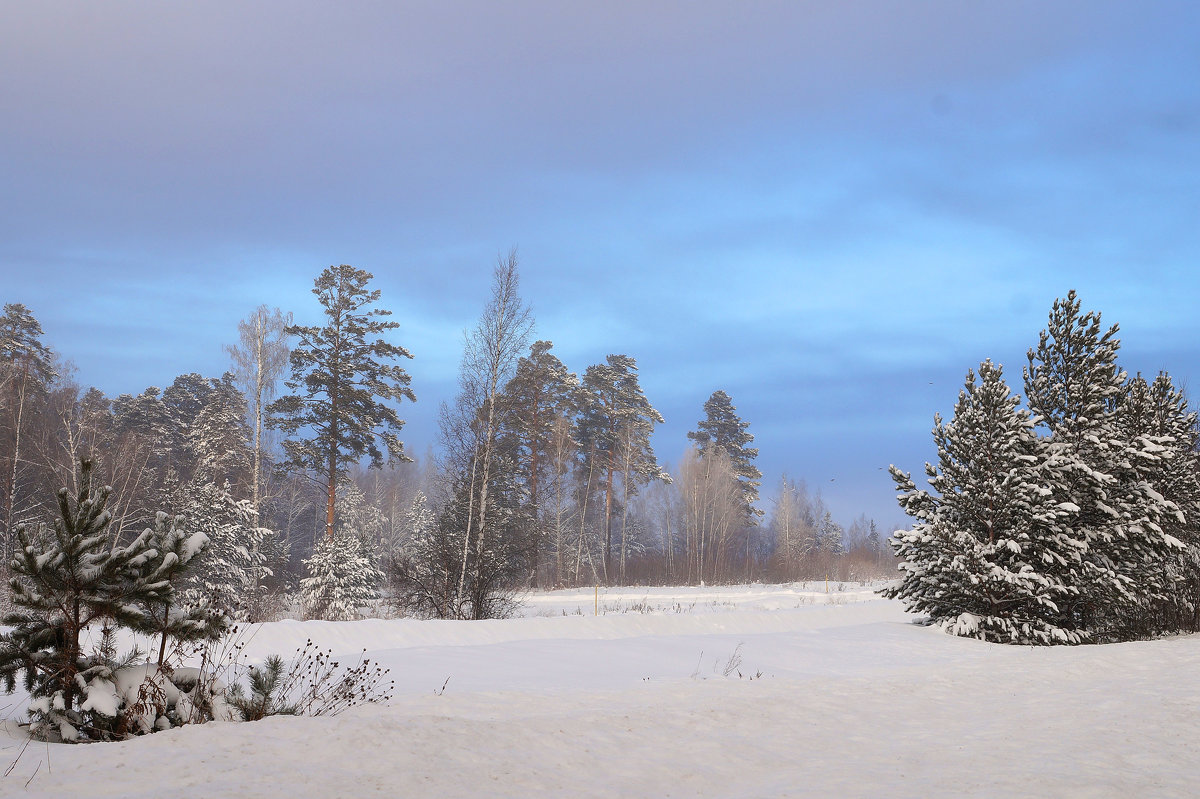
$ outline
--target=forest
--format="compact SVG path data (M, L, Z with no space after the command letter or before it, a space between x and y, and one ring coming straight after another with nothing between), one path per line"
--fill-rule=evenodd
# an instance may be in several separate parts
M216 377L184 372L167 385L114 396L74 383L69 354L52 351L33 311L19 303L6 303L0 325L0 518L6 567L16 552L19 529L54 517L59 489L79 484L81 463L91 463L93 483L110 487L112 547L131 541L165 514L182 530L203 533L210 543L189 572L189 588L236 618L266 620L299 611L309 618L355 618L368 607L418 617L483 618L507 615L525 589L589 585L690 584L809 579L863 579L893 574L896 562L885 545L886 534L864 515L843 525L803 483L779 475L764 500L750 422L739 417L732 398L718 387L702 406L677 468L664 469L650 441L662 417L641 389L635 356L615 353L577 373L559 360L550 341L532 339L533 315L522 299L516 252L496 259L490 299L464 337L458 395L439 404L439 446L417 455L402 446L404 406L417 398L403 363L413 355L394 340L403 336L367 272L345 265L328 267L314 280L314 306L286 311L260 305L230 333L230 371ZM295 317L317 318L320 324L297 325Z

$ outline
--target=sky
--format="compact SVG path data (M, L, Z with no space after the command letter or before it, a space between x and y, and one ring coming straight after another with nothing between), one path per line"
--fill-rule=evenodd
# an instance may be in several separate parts
M436 408L453 397L463 338L483 309L496 256L518 248L523 290L543 337L573 372L620 352L637 358L643 389L666 419L652 439L660 460L676 465L712 391L726 390L756 438L766 495L784 472L807 483L845 521L864 513L888 525L902 520L886 466L918 472L935 454L930 433L934 412L950 413L967 369L991 357L1020 391L1020 369L1055 299L1077 289L1085 307L1122 326L1122 366L1200 387L1200 113L1200 6L1191 3L1021 2L410 2L6 3L0 7L0 300L27 304L44 328L46 342L76 366L75 380L115 395L169 384L179 373L221 374L239 321L262 303L320 322L311 283L326 266L344 263L369 271L395 321L418 402L402 408L405 447L419 455L436 442Z

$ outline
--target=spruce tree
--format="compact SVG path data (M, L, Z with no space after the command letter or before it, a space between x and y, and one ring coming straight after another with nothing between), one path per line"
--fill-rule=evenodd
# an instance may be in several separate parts
M1075 601L1079 589L1074 580L1087 549L1058 525L1063 513L1052 494L1042 488L1046 475L1043 444L1036 436L1031 418L1003 380L1001 367L985 360L978 373L969 372L949 424L936 415L933 433L938 453L938 465L925 464L932 492L917 488L910 476L891 466L903 509L917 521L911 529L896 532L891 543L901 561L902 580L883 594L903 600L910 610L927 613L932 622L955 633L999 642L1041 644L1082 642L1087 636L1063 620L1062 609Z
M309 618L331 620L350 620L358 618L360 608L378 597L378 587L384 577L363 553L359 540L348 531L321 538L310 558L303 561L309 576L301 580L301 601Z
M181 518L189 531L203 533L208 542L205 552L190 570L186 584L186 598L192 602L206 604L235 619L247 619L248 602L263 580L271 575L264 544L271 531L258 526L250 500L236 500L228 483L203 482L190 484L184 490L184 498L181 504Z
M1150 613L1140 608L1129 626L1146 625L1146 632L1196 630L1200 625L1200 456L1198 452L1197 414L1189 410L1186 398L1167 373L1161 373L1149 384L1140 374L1129 380L1121 401L1118 416L1125 439L1142 444L1135 451L1138 457L1133 466L1136 476L1146 484L1153 495L1161 496L1171 506L1160 520L1161 530L1182 545L1172 556L1157 565L1167 588L1163 598L1155 602Z
M381 292L366 288L372 274L346 265L326 268L316 280L314 290L327 318L323 326L288 326L287 333L300 339L290 355L291 377L285 383L294 393L281 397L269 406L269 425L288 434L282 446L286 457L281 466L286 470L319 474L326 499L326 538L333 539L337 488L350 466L366 456L374 468L382 465L385 455L390 463L408 459L396 434L404 426L395 408L386 402L415 401L408 373L392 360L413 357L405 348L387 342L380 336L400 326L396 322L383 320L392 312L374 306Z

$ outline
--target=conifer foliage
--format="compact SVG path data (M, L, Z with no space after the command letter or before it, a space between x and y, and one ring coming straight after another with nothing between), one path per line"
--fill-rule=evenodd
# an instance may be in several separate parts
M392 312L374 306L382 292L366 288L373 275L345 264L328 268L316 279L313 291L323 307L327 322L322 326L287 326L286 333L300 338L290 355L291 377L285 383L294 393L281 397L269 406L269 426L282 430L289 436L283 443L286 458L282 465L288 471L309 472L320 475L326 498L326 537L333 538L337 489L349 466L368 456L372 466L381 466L384 460L399 461L406 457L397 434L403 424L391 402L415 401L408 373L393 361L413 357L407 350L384 340L381 335L400 326L396 322L383 320Z
M742 420L738 415L730 397L725 391L719 390L713 393L704 405L706 417L697 424L697 430L688 432L687 437L695 442L702 456L711 447L719 448L728 455L739 481L744 500L747 522L763 514L754 504L759 498L758 488L761 483L762 473L752 462L758 455L758 449L747 446L754 441L754 436L748 432L749 423Z
M330 620L351 620L359 617L360 608L378 597L378 588L384 577L373 564L370 556L352 530L338 530L332 538L323 537L305 563L309 576L301 580L301 599L307 615L311 618Z
M33 698L30 706L35 734L71 741L86 737L107 737L118 714L117 705L100 700L112 688L116 669L107 653L85 648L80 637L91 623L120 625L142 633L169 635L178 640L199 640L219 633L224 621L221 617L177 605L172 580L207 543L202 533L186 536L176 527L160 523L158 530L147 529L125 546L115 546L110 533L109 490L92 484L93 464L87 460L81 464L79 485L73 498L65 487L58 494L59 516L53 526L21 527L17 530L20 547L13 560L12 599L19 609L3 617L2 623L14 629L0 637L0 682L11 692L18 675Z
M910 530L898 531L893 541L905 578L887 594L904 599L912 610L928 613L933 620L956 633L1011 643L1080 642L1079 634L1058 625L1059 608L1070 601L1075 591L1061 576L1079 565L1083 546L1053 529L1059 512L1049 492L1043 489L1041 447L1028 412L1019 408L1020 397L1010 392L999 366L987 360L980 365L978 378L970 371L955 407L954 419L947 424L937 415L933 433L938 453L938 465L925 464L933 493L917 488L909 476L892 467L892 474L902 493L901 504L918 522Z
M902 561L903 580L886 592L952 632L1005 643L1044 644L1123 640L1197 626L1200 483L1196 467L1197 418L1165 373L1149 385L1140 375L1130 380L1117 364L1117 326L1103 329L1099 313L1083 312L1074 292L1056 301L1024 373L1028 411L1004 383L1000 366L984 361L977 376L970 371L949 424L935 416L934 437L938 452L938 465L925 464L932 492L917 488L910 476L892 466L902 508L917 521L910 530L898 531L890 542Z

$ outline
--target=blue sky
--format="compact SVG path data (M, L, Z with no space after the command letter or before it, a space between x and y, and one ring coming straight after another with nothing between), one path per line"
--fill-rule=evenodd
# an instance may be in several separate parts
M221 373L239 319L264 302L316 322L311 280L329 264L348 263L370 271L400 326L419 403L404 409L406 445L419 455L433 440L437 404L451 397L464 331L483 308L495 255L517 245L538 332L576 372L616 351L638 358L644 389L668 421L654 438L660 459L677 462L710 392L727 390L756 435L768 484L784 471L809 482L846 521L860 512L897 522L886 464L917 470L933 453L929 431L934 410L950 411L966 370L987 357L1002 361L1013 383L1055 297L1077 288L1086 306L1123 325L1124 365L1133 372L1166 369L1194 388L1200 369L1200 286L1193 275L1200 249L1200 12L1192 3L560 3L49 3L9 3L0 13L0 259L4 300L29 304L54 348L76 363L78 380L113 395L168 383L183 372Z

